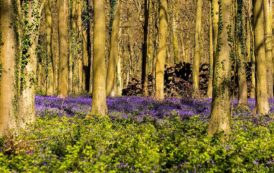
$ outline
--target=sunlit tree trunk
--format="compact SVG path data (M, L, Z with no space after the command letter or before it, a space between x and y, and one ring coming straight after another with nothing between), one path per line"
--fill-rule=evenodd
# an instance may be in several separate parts
M179 48L178 33L178 28L176 20L177 18L177 13L176 9L175 0L173 4L172 5L172 9L173 7L172 12L172 41L174 53L174 60L175 64L179 63L180 62L179 57L180 56L179 53Z
M253 37L251 29L251 24L252 26L251 19L251 0L248 0L246 6L247 6L246 23L246 32L245 30L246 36L246 58L250 63L251 61L251 83L250 94L250 98L255 98L255 71L254 64L255 66L254 57L254 50L251 51L251 48L254 49L253 46L255 44L252 44L254 39L250 38Z
M197 0L196 15L196 21L195 38L195 53L193 63L193 89L194 91L193 96L195 97L199 96L200 92L199 91L199 72L201 57L201 43L202 39L201 35L202 27L202 12L203 0Z
M266 59L265 46L265 41L264 32L265 34L264 25L264 18L263 1L261 0L256 0L254 6L254 21L255 41L255 47L256 67L256 103L257 113L261 115L266 115L269 111L269 109L267 83Z
M230 134L231 130L230 93L230 87L231 83L230 79L231 73L231 66L230 53L231 49L230 44L231 44L229 40L231 36L231 31L228 30L232 25L233 22L232 17L232 0L221 0L219 8L220 15L219 22L218 27L219 25L218 40L218 50L214 59L214 66L213 89L213 98L212 105L211 116L209 124L208 134L211 136L217 133L222 131L226 134Z
M14 11L15 7L12 0L2 0L0 4L0 29L2 38L0 48L0 60L1 66L0 77L0 136L2 136L6 133L8 129L16 127L16 118L17 116L16 111L17 101L15 100L16 96L16 78L15 74L16 60L16 40L14 26L14 15L15 17Z
M118 96L118 93L115 92L115 87L117 87L117 68L119 56L119 52L118 50L119 46L119 42L120 18L120 4L119 0L116 0L115 5L113 8L114 14L113 16L114 18L112 22L111 42L110 52L110 56L108 65L107 76L107 82L106 80L107 86L107 95L110 96Z
M28 3L28 11L26 16L27 20L27 24L30 28L24 30L24 39L29 39L29 43L26 51L28 56L24 56L24 61L21 62L21 83L19 103L19 121L18 126L23 127L28 124L34 122L35 118L35 93L37 65L37 53L36 51L38 43L38 37L40 29L40 23L41 15L44 5L45 0L40 2L38 1L30 1L24 3Z
M161 100L165 99L164 98L164 78L165 64L167 53L167 36L168 32L167 19L167 0L160 0L160 4L159 9L160 7L159 22L160 22L159 27L159 45L157 57L156 62L156 67L155 74L156 72L155 88L155 98Z
M69 76L68 75L69 71L68 66L69 60L68 62L69 54L69 39L68 22L69 6L68 0L59 0L59 5L58 3L59 9L58 13L59 25L59 59L60 57L59 66L59 75L58 96L62 98L64 98L68 96L68 86L69 88L68 80Z
M264 17L265 21L265 41L266 59L266 64L267 82L268 95L271 99L273 96L273 70L272 51L272 0L263 0Z
M58 24L59 26L58 17L58 1L60 0L51 0L51 6L52 26L52 36L51 51L53 60L54 81L54 95L56 95L58 94L59 78L59 37Z
M91 94L93 90L93 56L94 58L93 41L92 43L94 36L94 17L90 19L89 24L89 35L90 45L88 45L89 47L90 55L89 62L90 66L89 73L89 93ZM93 3L94 5L93 1L95 0L88 0L88 6L89 8L94 10Z
M105 12L105 0L101 0L99 1L95 0L93 1L94 11L94 35L93 44L94 48L93 69L93 81L92 102L92 107L91 114L94 115L106 115L107 113L106 96L106 73L105 60L106 54L105 50L106 38L106 33Z
M83 43L83 29L82 25L83 23L82 18L83 0L78 0L77 7L77 28L79 43L80 44L79 47L80 47L79 50L81 53L78 54L78 60L77 58L78 68L78 74L77 72L78 78L78 93L76 94L80 94L83 93L83 58L84 54Z
M209 59L209 76L208 83L207 96L210 98L212 98L212 94L213 86L212 88L213 82L213 67L214 55L214 51L213 34L213 30L212 13L213 13L212 6L212 0L210 3L210 19L208 20L210 20L209 24L210 22L209 31L209 52L210 50Z
M51 5L50 0L46 0L45 4L45 8L46 30L46 36L47 60L47 81L46 91L47 95L54 95L54 87L55 89L54 82L54 65L52 53L52 20L51 9Z

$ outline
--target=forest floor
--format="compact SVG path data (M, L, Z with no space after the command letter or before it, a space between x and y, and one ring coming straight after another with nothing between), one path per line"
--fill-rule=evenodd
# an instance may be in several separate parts
M233 102L232 134L227 141L222 140L219 134L212 138L207 136L207 129L210 111L211 99L180 99L170 98L163 101L156 101L151 98L137 97L129 97L109 98L107 101L110 115L106 117L95 116L90 119L84 119L91 109L91 97L82 97L62 99L54 97L36 96L36 111L38 118L34 124L23 130L16 136L7 136L0 141L0 172L123 172L242 172L274 172L274 99L270 100L271 112L268 116L260 117L253 116L252 111L255 105L255 101L249 98L249 107L237 107L237 101Z

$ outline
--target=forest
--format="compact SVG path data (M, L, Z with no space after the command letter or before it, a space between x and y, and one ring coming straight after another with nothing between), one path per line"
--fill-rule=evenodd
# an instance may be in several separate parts
M106 172L152 173L156 172L167 173L183 172L190 173L224 173L252 173L274 173L274 47L274 9L272 0L0 0L0 173L35 172L65 172L101 173Z

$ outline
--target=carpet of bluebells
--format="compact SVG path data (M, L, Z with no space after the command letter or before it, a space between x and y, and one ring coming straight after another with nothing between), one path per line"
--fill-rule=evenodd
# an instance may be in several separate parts
M207 130L211 104L211 99L178 99L172 98L161 101L156 101L151 98L137 97L129 97L109 98L107 102L110 116L93 116L87 119L86 115L91 111L91 97L83 97L62 99L55 97L36 96L36 105L37 121L23 130L17 136L9 135L0 140L0 172L88 172L142 172L146 173L155 172L234 172L274 172L274 99L270 99L271 113L263 117L253 116L252 111L255 106L255 101L250 98L248 107L237 106L237 101L233 101L233 114L232 133L228 140L224 140L221 133L211 138L207 136Z
M201 117L208 118L210 114L211 104L211 99L202 99L198 100L192 99L186 98L188 99L169 98L162 101L156 101L151 98L145 97L119 97L117 98L108 98L107 103L110 117L128 118L131 116L141 120L145 117L149 116L152 118L162 118L168 116L172 114L176 114L183 118L186 118L195 115L200 115ZM70 116L79 115L86 115L91 109L91 103L92 101L90 97L82 97L62 99L55 97L36 96L36 107L37 115L41 116L50 114L63 116L62 115ZM237 102L236 100L231 104L235 110L233 113L235 116L244 115L250 116L255 106L255 99L248 99L249 106L249 110L243 110L239 112L237 109ZM270 99L270 104L271 108L270 112L274 113L274 99Z

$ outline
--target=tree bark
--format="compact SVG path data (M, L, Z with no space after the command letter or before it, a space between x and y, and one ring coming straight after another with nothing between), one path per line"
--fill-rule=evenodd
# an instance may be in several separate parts
M165 96L164 93L164 78L165 64L167 53L167 36L168 32L167 19L167 0L160 0L160 6L159 23L160 21L159 28L159 45L157 57L156 62L156 67L155 71L156 75L155 86L155 98L159 100L163 100Z
M265 21L265 41L266 59L266 67L267 79L267 87L269 99L273 97L273 70L272 51L272 0L263 0L264 17Z
M213 97L211 115L208 132L209 136L211 136L219 132L224 132L224 134L229 134L231 131L231 121L230 98L231 74L231 65L230 54L231 48L229 38L231 37L229 29L232 25L233 22L232 17L232 0L221 0L219 7L220 16L219 21L218 43L218 47L216 52L216 56L214 58L214 66L213 89Z
M199 86L199 72L201 57L201 39L202 21L202 12L203 0L197 0L196 15L196 21L195 38L195 53L193 61L193 93L194 91L193 95L194 97L198 97L200 95Z
M50 0L46 0L45 6L46 30L46 35L47 59L47 76L46 91L47 95L54 95L54 90L55 86L54 79L54 65L52 53L52 20L51 9L51 5Z
M94 48L93 69L93 81L92 102L92 107L91 114L94 115L103 115L103 116L107 114L106 95L106 73L105 60L106 54L105 50L106 38L106 33L105 12L105 0L99 0L101 1L94 0L93 4L94 8L94 35L93 44Z
M117 71L119 55L119 50L118 52L119 46L119 40L120 20L120 4L119 0L116 0L116 3L114 7L113 8L114 13L114 18L112 22L111 42L110 52L110 56L108 65L107 76L107 82L106 80L107 86L107 96L119 96L119 94L115 92L115 88L117 87Z
M69 43L68 45L69 39L68 21L69 7L68 0L59 0L59 5L58 3L59 9L58 13L59 25L59 59L60 57L59 66L59 75L58 96L62 98L64 98L68 96L68 95L69 89L68 91L69 83L68 81L69 77L69 64L68 66L69 60L68 61L69 55Z
M209 45L210 43L209 48L210 53L209 56L209 76L208 83L207 96L210 98L212 98L213 82L213 70L214 54L214 47L213 38L214 40L213 35L213 27L212 16L213 12L212 7L212 0L210 3L210 19L208 20L210 20L209 24L210 22L209 31Z
M257 113L261 115L265 115L269 112L268 91L267 79L266 62L265 45L265 41L264 32L265 34L264 27L264 18L263 1L261 0L257 0L254 5L254 19L255 39L255 47L256 67L256 103Z
M12 0L3 0L0 4L0 23L1 37L0 54L1 52L0 61L1 65L0 80L0 136L4 136L8 129L16 127L16 119L17 115L16 108L18 101L14 98L16 98L16 86L15 88L16 82L15 70L16 64L16 39L14 27L14 18L15 14L14 11L15 7Z

